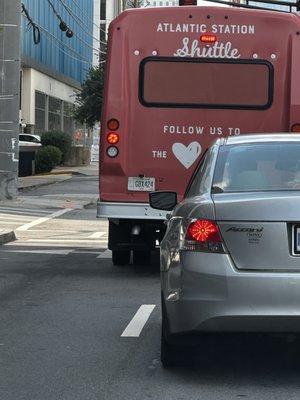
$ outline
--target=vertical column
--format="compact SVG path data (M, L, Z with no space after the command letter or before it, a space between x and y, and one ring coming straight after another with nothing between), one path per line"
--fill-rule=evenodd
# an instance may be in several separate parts
M7 199L15 197L17 193L18 169L18 145L19 123L20 71L20 30L21 4L20 0L0 0L0 199Z

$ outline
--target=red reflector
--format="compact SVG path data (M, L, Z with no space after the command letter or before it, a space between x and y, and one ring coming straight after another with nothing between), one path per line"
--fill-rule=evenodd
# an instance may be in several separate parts
M107 139L108 143L113 144L117 144L119 141L119 135L117 133L113 132L107 135Z
M213 43L217 41L217 36L215 35L209 34L205 34L200 36L200 41L206 43Z
M107 125L108 129L114 131L118 129L119 127L119 121L115 119L110 119L107 123Z
M300 124L294 124L291 129L291 132L300 133Z
M220 236L218 227L213 221L205 220L196 220L190 224L187 231L186 238L188 240L193 240L199 242L210 242L221 243L222 241L221 237Z

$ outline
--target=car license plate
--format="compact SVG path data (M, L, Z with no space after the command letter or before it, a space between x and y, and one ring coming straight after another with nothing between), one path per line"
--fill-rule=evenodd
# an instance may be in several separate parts
M155 189L155 178L151 177L146 177L142 178L136 177L129 177L128 180L128 190L133 191L154 191Z
M300 255L300 226L293 226L294 231L293 234L293 250L294 254Z

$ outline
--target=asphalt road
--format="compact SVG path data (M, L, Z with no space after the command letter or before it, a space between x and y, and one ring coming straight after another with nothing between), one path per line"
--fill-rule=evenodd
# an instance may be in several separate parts
M30 230L19 241L0 247L0 400L142 400L146 399L181 400L223 400L244 398L253 400L272 399L296 400L300 399L300 339L292 337L275 337L268 335L230 335L222 337L212 336L204 346L185 359L186 364L193 359L193 364L167 370L162 368L159 360L160 346L160 290L158 257L147 267L130 266L117 268L112 265L105 238L90 244L90 234L106 228L105 221L94 221L95 209L73 211ZM153 306L143 324L141 332L134 337L122 336L138 310L144 305ZM64 242L66 226L74 232L71 236L74 242ZM53 242L54 227L61 243ZM44 237L43 243L32 242L34 237Z

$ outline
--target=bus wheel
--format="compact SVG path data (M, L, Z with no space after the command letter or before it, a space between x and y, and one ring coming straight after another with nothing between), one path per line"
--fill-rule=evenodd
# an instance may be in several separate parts
M130 255L131 255L129 250L113 250L112 253L112 261L115 266L121 266L128 265L130 262Z
M133 264L136 265L147 265L151 264L151 250L143 251L134 250L133 253Z

